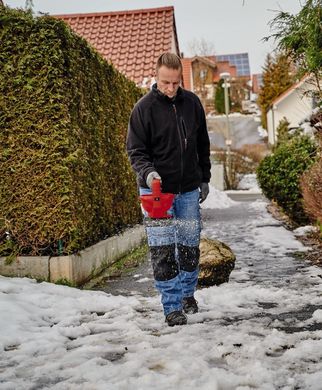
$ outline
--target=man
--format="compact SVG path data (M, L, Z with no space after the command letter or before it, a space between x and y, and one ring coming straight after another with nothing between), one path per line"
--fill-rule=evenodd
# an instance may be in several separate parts
M199 247L201 223L199 202L205 201L209 191L210 169L210 146L204 111L198 98L195 94L180 87L182 76L182 62L176 54L164 53L158 59L156 65L156 82L151 91L138 101L133 110L130 117L127 140L127 149L131 164L137 175L140 194L150 194L153 178L161 181L162 192L176 194L171 211L173 218L159 222L146 220L146 229L156 287L160 291L166 322L170 326L187 324L187 314L197 313L198 309L194 294L198 279Z

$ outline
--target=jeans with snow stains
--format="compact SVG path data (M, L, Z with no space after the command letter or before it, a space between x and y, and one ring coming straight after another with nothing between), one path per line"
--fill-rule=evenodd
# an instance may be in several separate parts
M173 217L170 219L149 219L146 211L142 208L145 221L148 243L150 250L156 288L161 293L161 300L165 315L177 310L182 310L182 298L185 297L193 296L197 283L198 277L200 230L201 230L199 196L199 190L197 190L176 195L172 206L168 213ZM140 187L140 195L151 194L151 190Z

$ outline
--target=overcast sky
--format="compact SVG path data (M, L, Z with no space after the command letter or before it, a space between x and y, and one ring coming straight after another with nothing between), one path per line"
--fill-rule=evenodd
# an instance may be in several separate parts
M276 16L276 11L281 10L289 12L293 14L298 13L306 0L200 0L196 1L178 0L89 0L33 0L34 10L54 14L100 12L159 7L172 5L175 9L176 24L180 49L187 56L191 55L189 48L192 41L202 39L214 47L215 54L228 54L248 51L252 73L260 73L267 53L273 50L273 43L264 43L260 40L271 33L267 23ZM4 4L14 7L24 7L26 0L4 0Z

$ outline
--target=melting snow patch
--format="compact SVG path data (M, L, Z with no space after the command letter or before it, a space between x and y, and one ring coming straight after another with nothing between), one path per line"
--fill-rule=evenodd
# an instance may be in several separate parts
M320 309L316 310L313 314L313 319L317 322L322 322L322 310Z
M315 232L319 229L318 228L314 226L309 225L307 226L302 226L294 230L293 231L294 235L297 236L304 236L308 234L308 233Z
M243 176L238 185L238 189L241 190L248 190L252 192L261 193L261 190L258 185L256 177L256 174L247 174Z
M265 226L263 227L258 227L254 228L254 233L255 241L256 245L261 247L265 250L275 253L289 253L298 251L303 252L310 250L310 248L306 247L300 242L295 239L291 231L287 231L284 227L272 226Z
M221 209L228 208L234 205L238 204L238 202L234 201L231 199L223 192L214 188L213 186L209 185L209 194L206 200L201 204L201 208L204 209L206 208L211 209Z

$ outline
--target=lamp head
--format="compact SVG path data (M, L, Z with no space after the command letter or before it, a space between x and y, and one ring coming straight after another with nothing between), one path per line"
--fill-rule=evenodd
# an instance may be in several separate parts
M225 80L230 78L230 76L231 76L229 72L222 72L224 73L220 73L220 78L225 79Z

